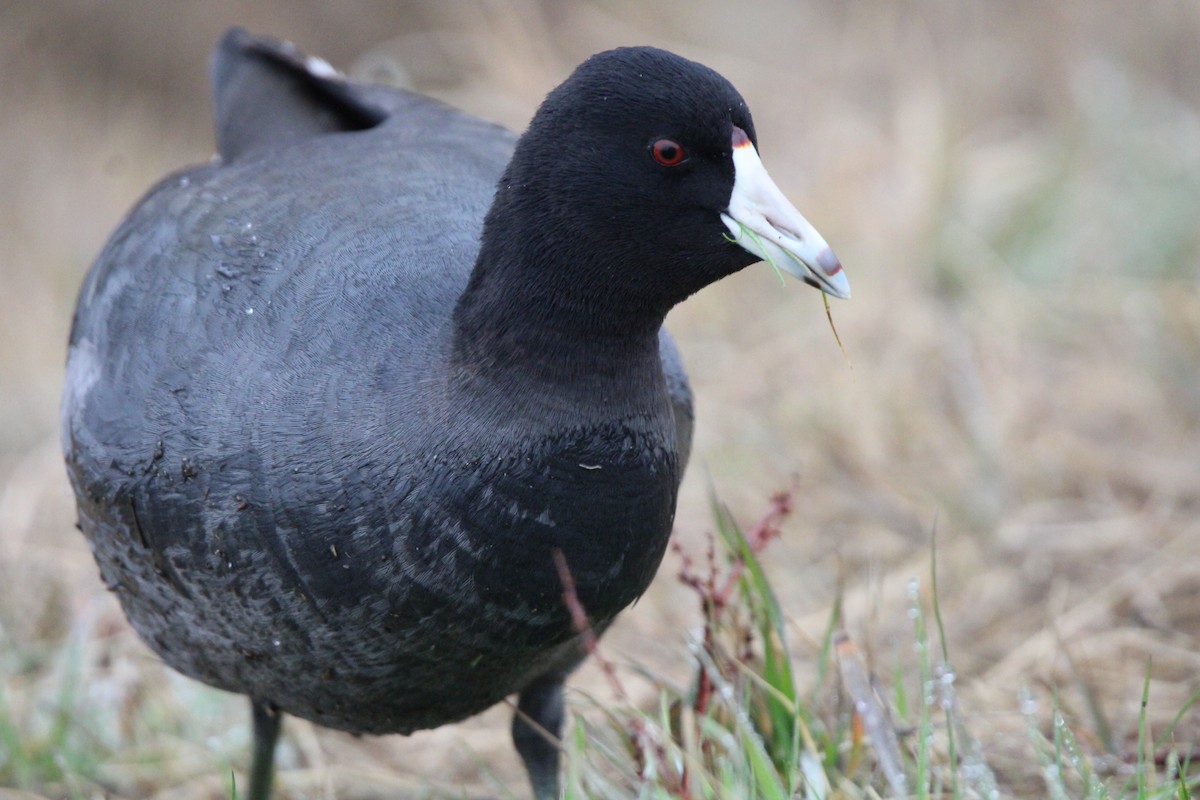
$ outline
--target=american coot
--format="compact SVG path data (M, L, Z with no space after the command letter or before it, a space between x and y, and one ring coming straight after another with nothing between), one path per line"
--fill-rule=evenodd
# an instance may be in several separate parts
M668 310L693 292L764 257L834 296L848 297L848 283L830 248L771 182L756 153L756 133L746 103L724 78L698 63L649 47L613 49L590 58L548 96L522 137L406 91L352 83L288 45L234 30L220 42L213 61L218 158L174 174L150 190L114 233L82 286L71 335L63 409L63 446L82 526L105 582L144 641L175 670L251 699L256 738L249 796L266 798L282 713L354 733L405 733L465 718L517 693L513 736L539 799L557 796L557 750L538 729L561 730L562 681L583 657L554 560L561 553L596 633L645 591L663 556L692 433L691 395L675 346L661 326Z

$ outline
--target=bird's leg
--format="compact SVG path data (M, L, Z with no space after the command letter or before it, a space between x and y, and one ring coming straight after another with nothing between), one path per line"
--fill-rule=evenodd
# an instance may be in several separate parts
M563 675L540 678L520 692L512 727L512 734L515 746L524 763L530 779L536 800L556 800L559 796L559 742L563 721Z
M254 745L250 775L248 796L249 800L268 800L271 792L274 753L281 727L282 713L273 704L251 698Z

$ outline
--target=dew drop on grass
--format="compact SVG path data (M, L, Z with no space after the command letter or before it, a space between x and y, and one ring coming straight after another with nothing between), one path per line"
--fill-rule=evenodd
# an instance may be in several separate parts
M954 688L955 674L952 670L947 669L938 677L938 682L940 690L940 706L943 711L952 712L955 710L955 692Z

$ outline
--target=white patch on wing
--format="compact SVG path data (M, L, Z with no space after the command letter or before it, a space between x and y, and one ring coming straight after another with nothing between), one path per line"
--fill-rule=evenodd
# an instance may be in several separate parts
M342 76L330 63L323 59L315 56L308 56L305 60L305 68L309 73L315 77L327 79L340 79Z
M94 343L87 339L81 339L71 347L68 354L68 367L64 383L61 413L60 435L64 451L67 452L68 438L72 431L79 429L77 417L82 411L88 396L101 377L101 368Z

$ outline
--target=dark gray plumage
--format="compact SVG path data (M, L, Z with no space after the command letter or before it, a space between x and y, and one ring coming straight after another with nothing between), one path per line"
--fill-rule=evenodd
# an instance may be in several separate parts
M561 550L597 632L646 589L664 553L692 430L691 395L678 353L660 323L669 308L693 291L758 259L727 239L721 219L735 182L730 148L755 132L743 100L722 77L702 66L648 47L596 55L551 94L517 148L512 134L415 94L346 82L287 46L232 30L213 57L219 158L172 175L151 189L115 232L83 284L73 326L63 408L63 445L81 520L103 577L139 634L168 664L189 676L252 698L258 744L251 797L266 796L280 711L354 733L405 733L467 717L517 692L522 709L555 734L560 729L562 680L582 657L551 556ZM539 798L557 796L557 751L518 719L513 733ZM683 169L654 162L648 146L667 135L688 149Z

